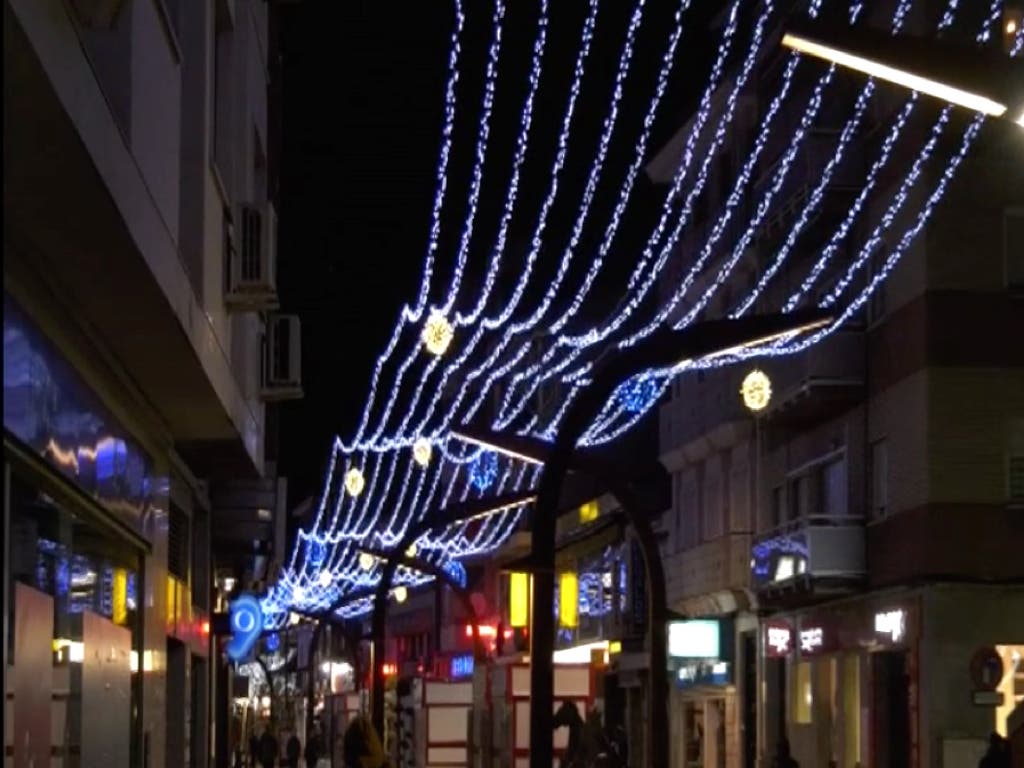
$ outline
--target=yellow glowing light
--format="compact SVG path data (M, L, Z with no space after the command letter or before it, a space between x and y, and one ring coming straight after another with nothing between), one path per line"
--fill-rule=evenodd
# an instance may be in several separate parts
M430 461L432 453L432 447L430 441L426 438L418 438L413 445L413 457L416 463L422 467L426 467Z
M612 655L616 654L621 653L622 649L622 645L621 641L616 640L610 642L608 648L608 653Z
M578 580L575 572L565 572L560 575L559 582L559 623L561 627L574 628L578 625Z
M421 340L428 351L437 356L443 355L447 350L454 336L453 328L444 316L436 312L431 314L424 326L421 336Z
M405 551L405 556L411 558L415 558L417 554L418 549L415 543L412 543Z
M517 628L526 627L528 623L529 591L529 574L521 572L510 573L509 618L510 627Z
M397 603L401 604L405 602L408 596L408 592L407 587L400 585L393 590L393 595Z
M352 468L345 474L345 486L346 490L351 496L356 497L361 493L365 485L365 480L361 471L357 468Z
M127 621L127 571L122 568L115 568L113 571L112 590L112 620L115 624L124 625Z
M766 374L758 369L754 369L744 378L740 390L745 406L752 411L759 411L764 409L769 403L772 393L771 381Z
M359 566L363 571L367 571L371 570L375 562L375 557L369 553L364 552L359 555L358 562Z
M1018 27L1016 21L1011 19L1007 21L1005 28L1007 34L1012 34L1016 33Z
M796 35L785 34L781 43L786 47L895 84L980 112L997 117L1001 116L1008 110L1006 106L987 97L940 82Z
M599 509L597 500L592 500L580 506L579 511L579 520L581 524L591 523L599 517Z

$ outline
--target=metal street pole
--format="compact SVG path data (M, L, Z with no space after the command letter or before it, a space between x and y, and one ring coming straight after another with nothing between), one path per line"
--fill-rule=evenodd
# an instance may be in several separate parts
M578 441L612 393L623 381L646 370L667 368L686 359L696 359L769 340L786 334L824 325L832 318L827 312L808 310L793 313L712 321L691 326L679 331L663 329L618 352L595 372L592 382L569 407L543 466L533 514L531 564L534 580L532 599L530 669L530 768L551 768L553 760L554 646L554 573L556 521L562 485ZM664 624L649 628L651 635L664 632ZM652 679L658 672L652 669Z
M429 511L418 521L410 525L401 539L392 549L385 551L362 546L363 551L377 556L385 562L374 595L371 637L373 652L371 703L371 719L378 733L383 733L385 681L383 671L384 646L389 594L398 565L405 565L444 581L456 591L473 620L475 649L479 650L478 628L474 610L465 590L444 570L426 561L404 555L413 543L430 530L443 528L449 525L528 503L535 498L533 491L473 500Z

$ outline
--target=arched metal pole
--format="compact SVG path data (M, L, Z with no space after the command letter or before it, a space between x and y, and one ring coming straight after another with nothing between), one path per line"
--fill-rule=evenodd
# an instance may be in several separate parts
M831 319L827 312L811 310L784 314L712 321L691 326L680 331L663 328L625 349L617 350L596 371L590 386L582 390L565 415L542 470L532 524L532 563L534 578L531 621L530 768L550 768L553 761L552 733L553 729L554 571L557 516L562 485L577 443L617 387L627 379L646 370L666 368L687 359L696 359L826 323ZM663 633L663 626L648 628L651 635ZM646 569L654 566L656 558L647 557ZM659 672L651 670L652 680Z
M388 591L398 565L403 565L435 577L451 587L459 599L471 621L474 646L474 657L476 661L482 660L486 653L479 634L479 621L469 592L446 571L424 560L370 549L365 550L387 561L375 594L371 636L373 647L373 658L371 704L371 719L379 734L383 734L384 720L384 697L385 681L382 663L388 606ZM402 553L407 550L410 544L422 535L422 531L408 542L402 541L392 552Z

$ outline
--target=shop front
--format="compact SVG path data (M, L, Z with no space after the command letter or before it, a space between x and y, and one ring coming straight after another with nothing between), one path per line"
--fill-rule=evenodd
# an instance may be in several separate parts
M167 508L168 484L156 476L152 459L23 310L5 294L4 309L4 373L5 599L6 749L17 765L126 765L143 763L154 748L145 722L144 681L167 666L165 649L143 646L146 596L161 592L148 583L145 566L154 520Z
M735 620L729 617L673 621L668 624L668 652L672 676L671 715L673 737L671 763L676 768L724 768L738 764L740 706L737 683Z
M762 622L763 675L764 753L770 760L782 736L788 738L795 758L802 764L829 765L832 760L839 768L853 768L865 764L914 766L919 764L918 687L920 607L916 599L906 597L850 602L772 618Z

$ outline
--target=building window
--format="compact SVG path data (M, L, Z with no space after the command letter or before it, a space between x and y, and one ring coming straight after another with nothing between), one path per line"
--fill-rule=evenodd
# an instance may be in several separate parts
M1018 503L1024 503L1024 454L1018 454L1009 456L1008 465L1008 495L1011 502Z
M847 499L847 481L846 464L845 457L827 463L822 469L820 474L821 486L820 490L823 514L830 517L835 516L845 516L848 510Z
M811 488L810 479L807 474L796 477L790 481L789 508L789 520L797 520L805 518L809 516L811 508Z
M188 515L182 510L172 503L170 507L168 535L168 572L173 576L184 582L188 579L190 544L190 521Z
M883 439L870 444L870 509L872 518L883 518L889 513L888 496L888 466L887 441Z
M1024 208L1012 208L1004 210L1003 223L1003 237L1006 284L1009 289L1024 290Z
M784 521L784 501L783 486L780 485L773 488L771 494L771 518L770 523L772 528L780 526Z

